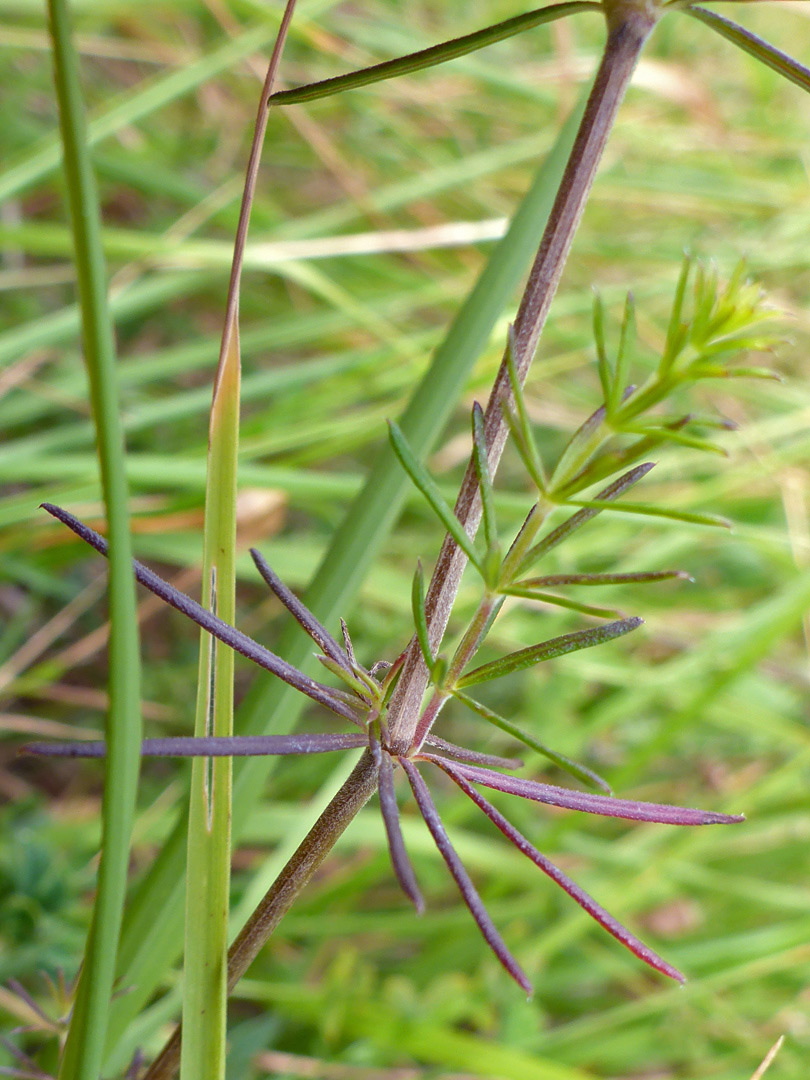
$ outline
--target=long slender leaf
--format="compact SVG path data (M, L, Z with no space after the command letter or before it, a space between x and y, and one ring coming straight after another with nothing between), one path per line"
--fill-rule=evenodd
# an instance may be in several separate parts
M671 509L650 504L635 503L631 504L624 503L614 504L604 499L584 500L572 500L568 502L573 505L596 510L610 509L617 512L635 515L655 517L687 523L714 527L731 528L733 524L727 519L717 515Z
M532 587L527 587L520 582L514 585L502 588L502 592L507 595L548 604L597 618L620 618L625 613L618 609L595 606Z
M379 751L379 778L378 795L392 863L396 876L405 894L413 903L417 913L422 914L425 908L424 900L418 885L413 867L407 852L402 835L394 783L391 757L385 751Z
M731 20L698 6L687 6L679 9L706 24L722 36L804 90L810 92L810 70L793 58Z
M436 483L414 454L398 425L393 421L389 421L389 428L391 444L403 467L417 488L422 494L447 531L479 572L483 573L483 566L480 555L450 506L444 499Z
M504 676L559 656L601 644L632 631L644 622L641 618L633 617L616 621L602 626L569 633L537 644L515 652L490 663L480 666L458 680L457 685L460 689Z
M460 690L456 690L453 696L490 723L511 735L545 757L558 767L590 787L598 788L610 794L611 790L610 785L600 776L589 768L554 750L538 740L523 728L504 718Z
M636 956L653 968L679 982L685 982L685 976L656 953L633 934L536 848L485 798L453 767L441 766L447 774L474 803L478 806L512 844L553 880L600 925Z
M105 729L109 752L102 808L102 846L94 911L68 1033L60 1065L59 1080L97 1080L102 1068L126 888L139 765L137 749L141 739L139 645L129 531L128 502L113 326L107 300L106 268L102 249L100 205L89 150L78 60L73 43L67 0L49 0L48 7L64 166L74 241L83 347L88 376L102 486L110 536L110 569L109 710Z
M400 763L408 778L419 809L442 857L455 880L464 901L488 944L505 969L518 984L530 995L532 991L532 985L508 949L485 908L482 901L459 857L449 840L440 817L426 785L415 765L403 758Z
M461 763L453 763L451 767L472 782L526 799L587 813L639 821L688 826L700 826L720 824L737 824L745 820L743 815L734 815L664 804L657 804L593 794L536 782ZM419 756L437 763L442 760L433 755L423 753Z
M137 560L132 560L130 574L134 573L138 581L168 604L185 615L210 634L299 691L347 719L355 721L357 716L326 686L313 680L248 636L227 623L175 588ZM78 536L104 556L108 553L107 541L64 509L45 503L43 508L67 525Z
M479 403L475 401L472 412L473 459L482 503L484 534L488 553L497 551L498 537L494 503L494 492L488 462L483 412Z
M425 608L424 577L421 561L417 561L417 566L413 580L411 597L412 603L412 611L416 633L424 661L429 670L433 667L434 657L430 646Z
M367 736L359 734L312 734L303 733L289 736L222 736L200 737L184 736L146 739L141 742L140 756L159 757L223 757L268 755L279 756L330 752L359 748L368 744ZM86 758L101 758L107 755L107 743L98 741L78 742L28 743L19 749L19 753L53 757Z
M459 57L543 24L581 11L600 10L600 4L586 0L569 0L569 2L552 5L520 15L483 29L404 56L343 75L275 93L268 100L269 105L284 105L313 100L427 68Z
M655 466L652 462L636 466L598 493L597 498L601 504L597 507L578 511L531 548L520 562L518 572L523 573L533 564L554 547L566 539L579 528L598 514L603 509L602 502L609 503L638 482Z

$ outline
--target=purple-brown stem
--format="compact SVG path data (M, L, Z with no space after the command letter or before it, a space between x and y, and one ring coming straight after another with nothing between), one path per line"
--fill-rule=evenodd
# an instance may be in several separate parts
M536 258L532 268L514 326L514 361L521 383L526 378L612 125L642 50L659 14L653 5L630 4L607 8L608 40L572 151ZM428 672L417 641L413 640L389 710L388 721L392 752L406 753L411 745L428 679ZM439 649L467 559L450 536L445 538L425 601L430 643L434 653ZM510 395L508 365L504 357L488 402L484 421L490 476L495 475L509 431L500 406ZM470 459L454 511L470 536L474 536L482 513L475 465Z

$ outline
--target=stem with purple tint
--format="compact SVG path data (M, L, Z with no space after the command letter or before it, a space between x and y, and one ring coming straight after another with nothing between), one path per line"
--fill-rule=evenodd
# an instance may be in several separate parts
M512 339L513 358L520 382L525 381L613 123L645 43L659 15L655 5L612 4L606 9L608 39L583 118L520 305ZM410 645L407 659L390 707L388 723L392 752L405 753L411 747L429 675L416 639ZM449 535L444 542L425 600L430 643L435 655L443 637L467 559ZM505 356L499 371L483 418L490 476L494 477L509 433L500 404L510 398L509 370ZM455 507L456 514L469 535L474 537L482 514L475 463L470 460Z

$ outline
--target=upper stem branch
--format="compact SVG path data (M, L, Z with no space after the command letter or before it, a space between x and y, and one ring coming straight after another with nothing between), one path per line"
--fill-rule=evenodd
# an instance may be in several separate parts
M514 328L514 360L521 383L526 377L615 117L645 43L657 19L657 8L647 3L627 3L607 8L608 34L606 46L571 154L521 301ZM388 721L391 752L405 754L412 743L429 674L415 638L410 644L403 672L389 708ZM437 651L445 631L467 559L449 534L445 538L427 594L425 604L431 648ZM490 475L495 475L509 431L501 413L501 402L510 398L507 362L504 356L487 405L484 420ZM471 457L454 510L470 536L475 535L482 513L476 473Z

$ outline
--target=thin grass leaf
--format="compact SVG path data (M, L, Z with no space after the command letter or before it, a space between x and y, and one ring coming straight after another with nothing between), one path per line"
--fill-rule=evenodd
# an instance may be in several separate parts
M424 740L426 744L440 750L448 757L454 760L496 768L513 769L522 768L523 762L519 759L507 758L475 751L456 745L430 733Z
M444 768L451 767L472 782L525 799L586 813L637 821L686 826L698 826L742 823L745 819L743 815L734 815L664 804L657 804L593 794L519 778L470 765L452 763L449 767L445 761ZM423 753L419 757L437 763L442 760L435 755Z
M689 254L685 254L679 276L667 331L665 347L659 366L658 372L659 378L665 378L685 344L688 332L688 325L682 321L683 308L687 286L693 262L692 258Z
M593 333L597 355L597 366L604 402L610 415L613 409L613 394L614 376L608 359L604 329L604 309L600 295L595 291L593 306Z
M287 736L222 736L200 737L186 736L146 739L142 741L140 751L141 757L194 757L281 756L325 753L360 748L369 744L365 734L301 734ZM66 742L47 743L37 742L22 746L18 753L50 757L87 758L104 758L107 753L107 742Z
M323 653L348 673L352 675L352 667L346 654L335 639L306 606L278 577L258 550L251 547L250 554L261 576L276 596L321 649Z
M569 633L537 644L515 652L490 663L480 666L458 680L457 687L461 689L510 674L556 657L598 645L630 632L643 624L643 619L635 617L615 621L602 626Z
M378 795L393 869L403 891L413 904L418 914L422 914L425 909L425 903L418 885L414 869L405 847L400 824L400 818L394 783L392 762L389 754L377 746L376 752L379 756L379 778Z
M638 482L654 467L654 463L646 463L633 468L597 494L597 499L601 504L597 507L577 512L559 526L528 551L520 563L518 572L523 573L534 563L554 547L563 541L603 509L602 503L609 503Z
M504 594L524 599L540 602L570 610L596 618L618 618L623 617L625 613L619 609L594 606L541 590L524 586L522 582L501 589Z
M175 588L137 560L132 560L132 571L141 584L216 638L297 690L347 719L356 722L357 715L336 696L330 688L313 680L248 636L212 614L191 598ZM107 556L108 546L106 540L67 511L52 504L43 503L42 508L64 523L78 536L102 555Z
M140 668L137 612L132 573L124 442L120 410L114 329L107 297L107 272L103 253L101 211L89 146L78 58L74 45L67 0L48 0L48 11L65 178L72 227L84 358L87 371L103 495L110 536L109 614L109 705L106 728L110 751L102 800L101 851L93 913L59 1073L61 1080L81 1080L101 1074L118 951L129 865L129 855L139 769L137 749L141 739Z
M612 789L606 780L586 766L548 747L522 728L501 716L461 691L456 690L453 696L490 723L517 739L546 758L559 768L573 776L587 786L600 789L608 794L612 794Z
M447 774L472 801L476 804L511 843L563 889L575 902L601 926L642 961L667 976L681 983L685 982L685 976L634 935L537 849L484 797L475 789L455 769L441 766Z
M762 367L739 367L731 368L718 366L700 365L700 378L721 378L725 379L746 378L782 382L783 378L780 374L770 369Z
M424 580L423 569L419 559L413 580L411 594L413 620L417 637L424 661L429 671L433 669L434 659L430 644L425 608Z
M483 568L480 556L476 550L473 543L449 505L445 501L435 482L413 453L398 425L393 421L388 421L391 444L403 467L417 488L423 495L448 532L475 567L483 574Z
M488 460L483 412L479 403L474 401L472 414L473 460L479 487L482 505L484 534L488 554L498 552L498 537L494 503L494 495Z
M508 402L504 401L501 404L501 411L522 461L535 486L540 493L544 493L546 489L545 478L541 468L533 436L527 442L522 424L518 415L510 406Z
M570 0L570 2L552 5L517 16L486 28L401 57L346 74L288 90L277 92L269 97L267 105L284 105L313 100L427 68L451 60L538 26L581 11L601 9L598 3L581 0Z
M543 523L544 516L539 504L533 505L508 551L502 565L500 578L501 586L510 584L518 572L525 554Z
M810 70L790 56L741 26L722 16L697 6L689 6L678 9L706 24L722 36L804 90L810 92Z
M532 985L508 949L485 908L481 899L455 850L452 846L428 789L417 768L408 759L402 758L400 763L408 778L421 814L447 866L455 880L464 901L470 911L487 943L510 976L531 996Z
M586 508L599 510L608 509L627 514L654 517L713 527L732 528L732 523L727 519L718 515L670 509L649 504L636 503L632 504L613 504L602 499L586 500L575 500L571 499L569 504Z

